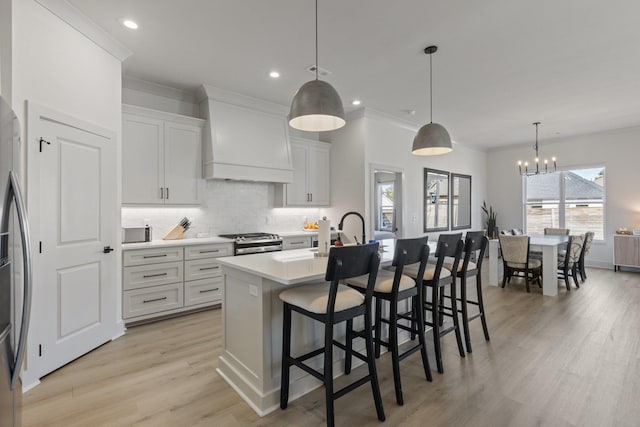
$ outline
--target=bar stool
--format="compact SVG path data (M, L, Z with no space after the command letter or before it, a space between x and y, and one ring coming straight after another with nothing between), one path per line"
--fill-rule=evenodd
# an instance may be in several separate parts
M374 356L373 339L371 331L371 304L380 258L378 251L378 243L363 245L331 248L329 255L325 278L330 283L305 285L283 291L278 296L284 302L283 319L283 341L280 408L286 409L288 402L290 368L293 364L324 383L326 397L326 420L328 426L334 426L334 401L345 394L366 383L371 383L378 420L384 421L385 417L378 382ZM324 346L298 357L291 357L291 318L292 310L323 323L325 327ZM333 345L362 360L368 365L368 375L334 392L333 375ZM346 321L350 321L359 316L364 316L365 330L366 355L357 352L334 339L334 325ZM344 285L340 285L339 281L368 274L367 286L364 294ZM324 369L322 373L308 366L304 361L324 353Z
M483 231L466 232L464 248L464 257L457 270L456 277L460 279L461 284L460 291L460 298L462 317L466 348L468 353L472 352L471 342L469 328L469 322L479 317L482 323L485 338L488 342L490 339L486 321L486 317L483 303L481 277L481 270L485 252L488 244L488 240ZM476 287L477 301L469 300L467 296L467 278L476 277ZM478 306L479 312L470 317L468 313L468 304ZM445 263L444 267L450 269L454 268L450 263ZM470 261L477 252L476 262Z
M399 362L420 349L425 376L428 381L432 381L431 373L426 348L422 302L422 284L417 285L416 280L402 273L405 265L419 263L418 272L418 277L423 276L430 255L426 237L396 240L393 263L394 271L384 270L379 270L377 276L373 294L376 301L374 332L375 354L377 359L380 355L381 346L387 347L391 353L396 399L398 405L403 405L403 398ZM400 354L398 342L398 329L417 334L419 343ZM367 289L368 276L361 276L346 280L346 284L363 292ZM350 349L352 340L357 337L362 337L363 331L353 331L353 322L348 319L346 344ZM411 300L411 311L407 313L398 313L398 303L404 300ZM381 323L389 324L389 336L388 341L384 341L381 336ZM382 317L382 301L389 301L389 319ZM349 373L351 368L351 358L348 352L345 358L345 373ZM411 326L400 324L399 320L409 321Z
M436 252L436 267L426 268L421 280L424 287L431 288L431 302L427 298L428 292L423 292L423 305L425 312L430 312L432 321L427 321L425 315L425 325L432 326L437 368L439 373L444 373L440 338L451 332L455 332L460 357L465 357L458 317L457 298L455 276L451 272L457 270L464 246L461 239L462 233L448 234L440 234ZM446 286L450 286L451 306L444 306L443 299L444 291ZM409 277L419 278L418 271L412 266L407 266L404 271ZM451 317L453 321L453 326L443 329L443 316ZM446 257L452 257L451 270L444 268L444 263Z

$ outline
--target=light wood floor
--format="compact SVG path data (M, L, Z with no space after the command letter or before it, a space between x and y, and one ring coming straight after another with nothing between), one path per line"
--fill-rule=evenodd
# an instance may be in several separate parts
M377 361L387 421L383 425L376 418L369 386L364 386L336 401L336 424L343 426L541 426L640 426L640 274L590 269L588 281L578 290L567 292L561 286L559 297L542 297L539 288L527 295L522 284L509 285L506 289L487 286L484 290L491 340L485 343L479 320L472 321L473 353L464 359L458 357L453 334L444 337L445 375L434 374L434 381L428 384L422 375L418 353L401 362L405 403L402 407L395 403L389 354L385 354ZM321 426L325 424L324 390L320 388L289 405L286 411L279 410L263 418L258 417L215 371L221 343L220 309L204 312L129 329L124 337L107 344L44 378L41 385L24 395L24 426L284 426Z

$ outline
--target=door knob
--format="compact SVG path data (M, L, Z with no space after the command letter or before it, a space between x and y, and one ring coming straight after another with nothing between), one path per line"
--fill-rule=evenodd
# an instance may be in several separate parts
M107 254L115 250L109 246L105 246L103 249L103 253Z

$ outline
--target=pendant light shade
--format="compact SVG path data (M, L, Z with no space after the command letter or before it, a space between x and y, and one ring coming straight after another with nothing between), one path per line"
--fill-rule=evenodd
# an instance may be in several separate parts
M311 80L303 85L298 91L292 100L289 118L289 123L291 127L302 130L309 131L325 131L337 129L345 125L344 112L343 104L339 95L335 89L327 82L320 80Z
M412 154L425 156L430 155L434 155L445 154L452 151L452 146L450 137L446 129L441 125L433 122L422 126L414 138L413 145Z
M305 131L326 131L338 129L345 125L344 112L342 101L337 91L328 83L318 79L318 1L315 0L315 9L315 79L304 84L297 92L292 100L289 117L289 125L294 128Z
M452 144L450 136L447 130L441 125L433 122L432 117L433 113L432 102L432 54L437 51L437 46L430 46L424 49L424 53L430 55L430 122L420 128L413 142L412 154L415 155L425 156L445 154L452 151Z

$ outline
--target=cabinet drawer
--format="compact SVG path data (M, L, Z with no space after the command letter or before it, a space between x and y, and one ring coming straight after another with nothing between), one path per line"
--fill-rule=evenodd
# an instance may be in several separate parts
M183 261L169 263L124 267L123 289L128 290L172 283L182 282L184 276Z
M184 292L185 306L214 302L222 300L223 284L223 277L216 277L214 278L204 279L187 282L184 285L185 289Z
M185 260L203 259L205 258L220 257L229 256L233 255L232 250L232 244L195 245L185 247Z
M148 288L125 291L123 294L123 318L129 318L156 313L183 307L183 283L174 283L176 284L165 285Z
M283 250L309 248L311 247L311 236L304 236L300 237L292 238L287 238L283 240Z
M185 261L185 281L195 280L221 276L221 266L217 261L210 259L204 259L202 260L195 260Z
M162 248L127 250L123 251L123 266L131 266L149 264L179 261L183 260L183 247L164 247Z

